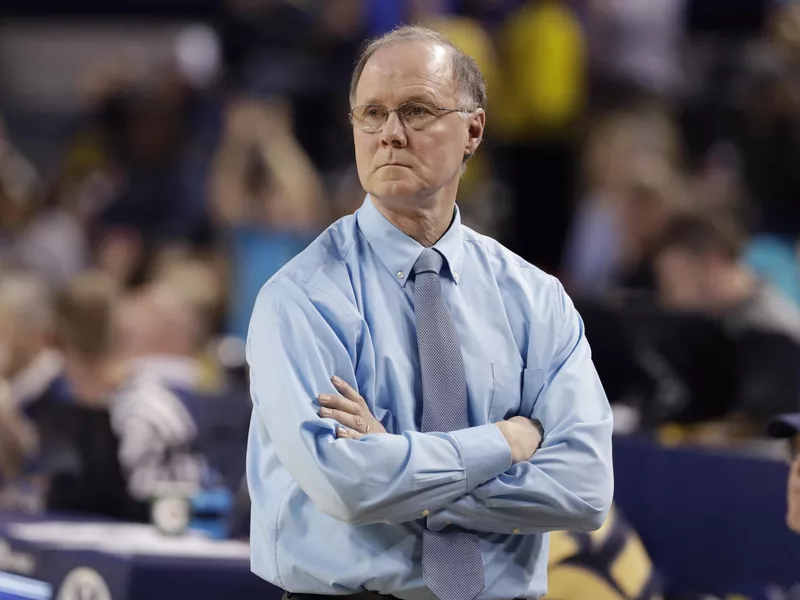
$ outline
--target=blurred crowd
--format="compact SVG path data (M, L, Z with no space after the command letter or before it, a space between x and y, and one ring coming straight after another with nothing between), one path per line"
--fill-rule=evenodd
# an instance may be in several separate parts
M26 128L15 127L10 106L0 136L0 483L15 490L8 503L31 502L146 521L146 502L165 481L205 482L217 478L235 489L241 479L249 408L242 356L250 312L261 285L332 221L355 210L364 199L353 164L348 98L349 75L362 41L400 22L418 22L445 33L478 61L488 82L487 136L460 185L459 205L466 224L497 239L540 268L560 276L579 308L621 432L650 431L667 439L729 444L761 437L765 421L778 412L797 410L800 385L800 7L796 2L707 2L687 0L334 0L229 0L203 25L184 29L158 69L145 68L111 48L84 67L82 113L71 115L70 127L52 132L47 161L26 157Z

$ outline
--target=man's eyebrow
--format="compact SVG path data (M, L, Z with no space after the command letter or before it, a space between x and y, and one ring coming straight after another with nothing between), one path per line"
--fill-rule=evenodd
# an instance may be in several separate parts
M415 94L408 97L403 103L416 102L426 103L431 104L438 104L436 100L432 98L432 96L425 94Z

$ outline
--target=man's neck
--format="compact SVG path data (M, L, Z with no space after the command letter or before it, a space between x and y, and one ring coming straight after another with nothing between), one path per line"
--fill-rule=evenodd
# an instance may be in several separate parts
M376 208L383 216L404 233L425 247L431 247L447 232L453 220L455 204L454 200L448 202L427 200L417 203L412 200L401 200L386 202L373 196Z

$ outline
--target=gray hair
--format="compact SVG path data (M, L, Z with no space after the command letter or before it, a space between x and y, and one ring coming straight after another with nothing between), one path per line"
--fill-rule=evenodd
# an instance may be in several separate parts
M464 52L443 34L423 26L417 25L399 27L381 36L369 41L362 50L354 69L351 80L350 91L350 101L352 106L355 100L356 91L360 78L368 60L380 49L397 44L411 42L417 42L443 46L450 51L452 58L452 71L459 93L462 97L462 101L468 104L467 110L474 110L478 108L485 108L487 97L485 80L475 60Z
M12 270L0 272L0 306L8 310L11 317L23 327L35 329L41 331L51 331L54 326L54 311L52 290L44 280L29 272Z

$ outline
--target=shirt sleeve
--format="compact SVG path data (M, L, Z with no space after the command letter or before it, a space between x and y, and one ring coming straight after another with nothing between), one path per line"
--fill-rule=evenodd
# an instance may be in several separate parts
M256 435L250 435L249 452L259 454L268 443L283 467L323 513L352 524L411 521L445 505L506 470L511 464L511 452L500 430L492 424L449 433L421 433L409 430L399 435L387 434L371 435L359 440L335 438L335 421L319 417L317 398L320 393L337 394L329 379L335 374L357 389L356 369L359 328L354 319L348 319L328 294L308 285L284 277L268 283L259 295L251 322L247 346ZM264 477L267 461L255 460L259 470L248 473L249 477ZM411 398L392 398L392 402L415 401ZM264 486L251 485L250 490L259 490Z
M561 285L557 284L560 321L556 326L557 346L542 390L523 387L523 394L537 394L530 417L541 422L545 433L542 445L529 461L516 464L500 475L428 517L427 526L436 531L453 524L469 530L508 534L536 534L554 530L594 530L601 526L610 507L613 495L612 436L612 416L609 404L591 359L590 347L585 337L582 321Z

